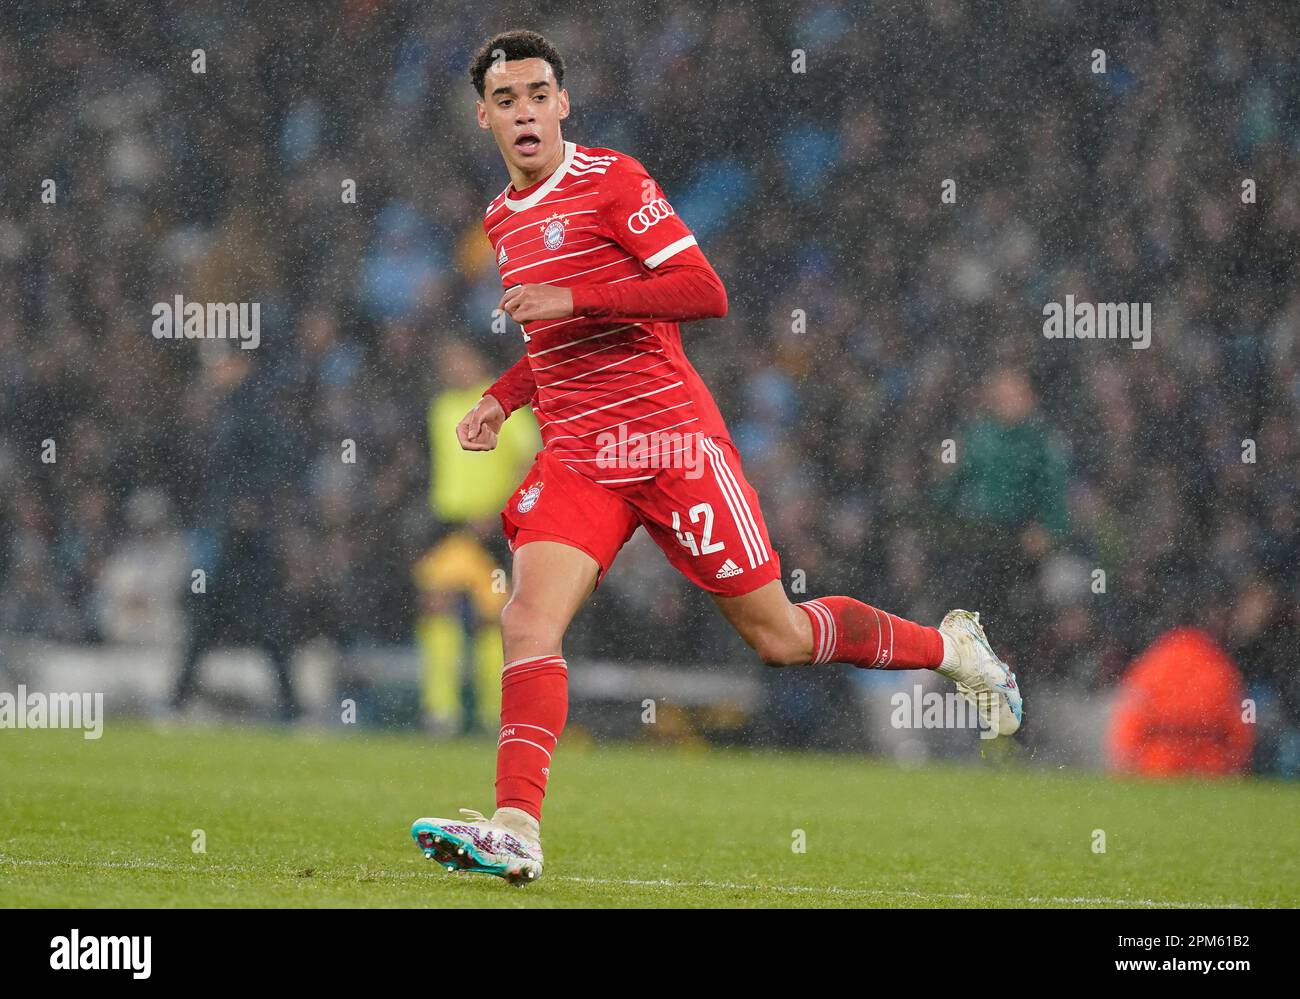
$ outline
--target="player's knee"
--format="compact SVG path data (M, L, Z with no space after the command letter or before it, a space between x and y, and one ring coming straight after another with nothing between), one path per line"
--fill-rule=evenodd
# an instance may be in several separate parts
M519 654L530 654L534 648L547 652L552 649L558 649L563 635L562 629L555 621L553 615L547 613L537 605L515 594L502 609L500 621L502 640L508 656Z

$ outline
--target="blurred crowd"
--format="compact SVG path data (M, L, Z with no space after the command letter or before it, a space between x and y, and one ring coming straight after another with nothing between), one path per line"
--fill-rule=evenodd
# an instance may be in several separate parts
M501 371L523 347L492 324L500 283L480 226L481 209L507 182L494 144L476 127L465 66L494 30L541 29L566 55L573 110L566 137L635 154L658 180L728 286L730 315L684 328L685 344L727 418L795 594L845 593L929 623L953 606L976 607L1023 680L1102 689L1163 629L1192 622L1214 634L1278 717L1300 726L1300 444L1300 15L1291 5L1111 4L1076 2L526 3L510 10L411 0L154 4L18 5L0 23L0 124L8 138L0 195L0 631L88 642L143 641L202 649L223 641L268 641L283 651L315 635L346 645L410 642L419 605L411 568L445 528L430 506L426 412L446 376L440 359L453 341ZM577 622L568 653L706 663L747 657L708 604L638 538ZM260 347L153 338L151 307L180 293L190 301L261 302ZM1151 302L1152 345L1044 338L1043 307L1069 296L1089 302ZM207 594L192 593L194 568L207 571ZM848 669L815 682L850 688Z

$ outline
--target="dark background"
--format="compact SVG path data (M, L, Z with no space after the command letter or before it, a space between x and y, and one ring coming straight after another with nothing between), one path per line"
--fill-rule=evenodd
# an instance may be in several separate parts
M228 642L323 635L342 646L409 643L417 605L409 567L441 530L427 499L426 405L440 388L439 355L453 339L473 343L499 371L521 348L489 326L500 285L481 238L481 209L508 181L493 142L474 125L467 62L492 31L524 25L545 32L565 53L574 112L564 136L636 155L662 185L729 288L730 315L683 329L688 353L714 391L757 489L786 572L804 570L809 596L842 592L925 622L954 606L976 606L1022 680L1104 689L1157 633L1176 623L1198 623L1220 638L1261 696L1278 697L1296 727L1300 584L1296 509L1300 479L1300 7L1281 3L682 3L496 5L335 0L317 3L6 3L0 41L0 632L79 642L113 641L111 559L132 545L176 565L215 564L227 583L209 626ZM749 655L708 604L653 553L627 552L575 626L567 653L705 664ZM180 293L195 301L260 301L259 349L153 339L151 306ZM1045 340L1042 307L1069 294L1080 300L1153 303L1153 345ZM181 584L164 642L196 627ZM358 441L359 464L339 466L341 439ZM357 204L340 203L341 179L357 180ZM191 49L206 50L207 73L191 73ZM57 204L40 202L43 179L57 181ZM945 178L957 180L957 204L940 203ZM40 463L41 441L53 438L59 461ZM1242 179L1256 181L1257 203L1241 203ZM1090 591L1092 569L1105 569L1107 593ZM957 442L957 464L939 461L945 439ZM1106 50L1106 73L1090 71L1095 48ZM807 72L791 72L792 50L806 52ZM847 669L815 682L849 684Z

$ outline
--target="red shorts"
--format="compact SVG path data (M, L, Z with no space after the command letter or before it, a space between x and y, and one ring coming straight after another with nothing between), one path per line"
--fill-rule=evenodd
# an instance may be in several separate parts
M599 565L601 579L638 526L643 526L675 567L697 586L723 596L741 596L781 576L779 558L771 545L755 491L745 479L735 446L724 437L699 438L696 468L663 468L651 480L603 486L562 463L546 451L539 452L532 468L502 512L503 529L512 551L531 541L551 539L587 552Z

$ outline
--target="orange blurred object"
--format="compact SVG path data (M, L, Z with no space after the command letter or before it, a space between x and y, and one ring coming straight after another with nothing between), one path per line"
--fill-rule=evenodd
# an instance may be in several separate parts
M1180 628L1164 633L1136 659L1121 681L1107 737L1108 764L1113 771L1159 776L1240 774L1248 771L1254 744L1254 725L1243 720L1244 685L1236 664L1207 632L1193 628Z

